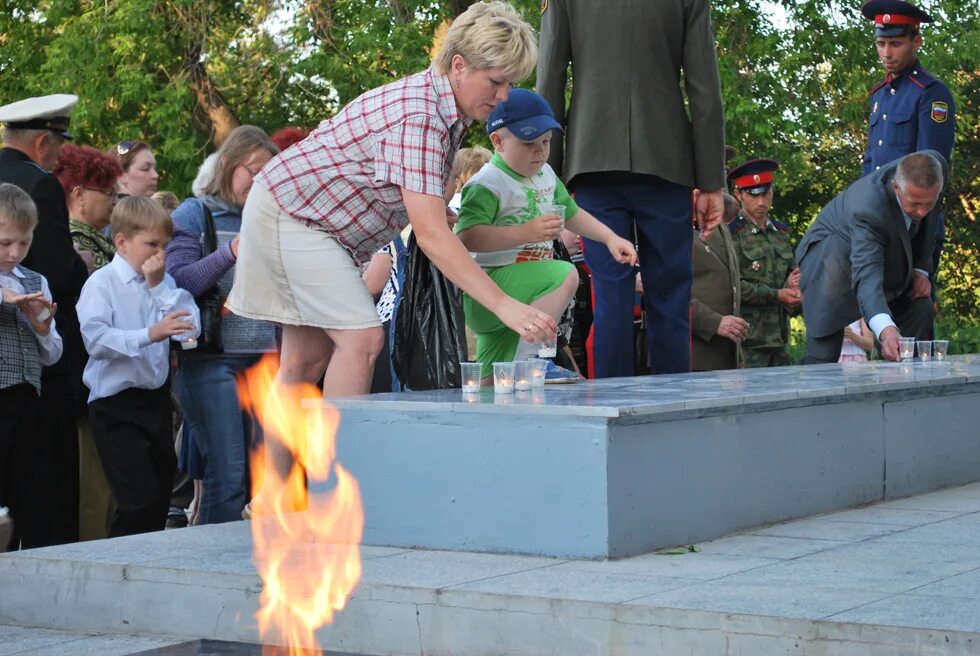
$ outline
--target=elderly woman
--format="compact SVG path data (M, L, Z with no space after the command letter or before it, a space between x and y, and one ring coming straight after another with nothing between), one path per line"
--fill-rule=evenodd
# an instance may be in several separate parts
M108 225L116 199L116 183L122 172L120 165L112 156L91 147L66 144L62 148L58 164L53 172L63 187L68 208L70 233L75 249L85 263L89 274L110 262L115 252L112 241L102 232ZM80 481L79 494L79 539L84 540L101 539L107 537L115 508L84 408L82 412L78 420ZM87 398L87 392L81 398Z
M359 267L411 222L419 246L445 275L529 342L556 334L552 317L505 295L476 264L447 224L444 194L455 154L473 120L485 120L495 105L507 98L512 83L527 76L535 65L537 53L533 32L508 3L478 1L456 19L447 33L440 53L430 69L365 93L321 125L312 134L271 161L257 177L245 209L240 261L228 306L237 314L284 324L278 384L315 383L324 373L323 394L329 397L369 392L374 361L385 339L371 294L362 280Z
M115 253L112 241L102 233L109 223L112 210L116 202L116 183L122 172L121 166L113 157L91 147L66 144L62 149L59 163L54 172L64 188L69 216L69 226L74 245L85 263L90 274L110 261Z
M262 354L276 351L275 326L226 313L221 320L222 352L183 350L176 379L176 392L194 443L206 462L199 511L200 524L217 523L240 519L247 495L247 443L254 430L250 415L242 411L236 387L236 374L256 363ZM185 200L172 214L175 227L174 237L167 248L167 269L179 286L198 298L217 285L220 298L228 295L236 268L243 207L256 174L279 151L266 133L256 126L240 126L228 136L217 152L214 171L201 196ZM201 246L209 216L216 232L218 247L213 253L204 253Z
M156 167L156 160L148 144L142 141L136 141L126 140L119 143L108 152L119 161L123 172L118 181L117 190L120 195L150 196L156 191L159 177Z

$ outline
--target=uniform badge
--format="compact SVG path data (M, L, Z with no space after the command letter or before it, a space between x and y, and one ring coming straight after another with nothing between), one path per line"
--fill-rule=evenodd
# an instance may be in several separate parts
M949 108L947 103L939 101L932 102L931 111L931 116L932 120L938 123L942 123L946 122L948 118Z
M542 15L547 9L548 7L548 0L541 0L540 5L540 11Z
M876 100L872 109L872 113L873 113L877 112L879 104Z
M759 261L753 261L752 265L752 269L755 271L759 271L761 268Z

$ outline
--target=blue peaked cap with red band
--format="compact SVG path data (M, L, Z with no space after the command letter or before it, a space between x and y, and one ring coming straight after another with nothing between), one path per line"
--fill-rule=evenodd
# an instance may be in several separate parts
M532 141L544 133L554 129L563 130L555 118L550 106L543 97L531 90L515 88L509 92L507 100L497 104L491 112L487 120L487 133L490 134L499 129L507 127L521 141Z
M779 168L778 162L770 159L754 159L746 162L731 170L728 175L728 179L732 182L735 188L753 195L759 195L767 192L773 181L773 172Z
M862 7L861 13L866 19L874 22L875 32L875 37L886 37L903 36L918 28L921 23L928 23L933 21L932 17L926 12L912 4L903 0L868 0Z

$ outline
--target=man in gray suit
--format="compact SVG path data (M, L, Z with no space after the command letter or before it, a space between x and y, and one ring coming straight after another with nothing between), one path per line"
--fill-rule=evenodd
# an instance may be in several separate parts
M922 151L903 157L858 180L835 198L823 209L798 246L796 255L800 265L804 320L807 328L807 350L803 364L836 362L840 354L844 327L861 317L865 318L878 339L883 357L890 360L899 360L898 340L899 336L913 336L919 339L932 339L933 309L930 295L933 273L933 251L938 211L937 202L946 178L945 161L936 151Z
M690 329L692 188L701 189L694 210L704 241L721 221L724 174L724 117L708 0L543 0L537 90L547 99L566 134L566 144L553 143L550 163L576 195L576 202L624 238L638 242L647 318L651 371L656 374L691 370ZM602 245L585 240L585 259L594 279L594 373L596 377L633 375L632 337L635 270L612 260ZM568 112L564 103L569 62L575 79ZM679 84L683 70L684 94Z

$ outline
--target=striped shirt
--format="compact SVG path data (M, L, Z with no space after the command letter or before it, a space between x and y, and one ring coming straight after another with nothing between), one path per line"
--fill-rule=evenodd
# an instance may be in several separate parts
M281 210L311 227L328 232L360 263L368 260L375 252L394 238L409 221L400 188L441 198L449 178L452 162L471 121L460 115L448 78L430 69L365 93L350 103L335 116L323 122L309 136L278 155L264 167L257 180L269 189Z

